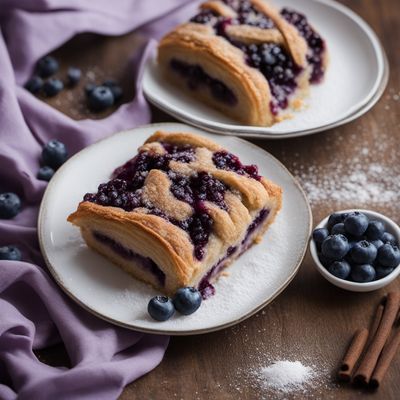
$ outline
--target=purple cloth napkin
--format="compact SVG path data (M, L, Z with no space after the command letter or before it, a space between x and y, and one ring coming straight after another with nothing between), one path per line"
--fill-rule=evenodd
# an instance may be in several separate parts
M149 122L150 112L142 94L140 85L143 63L153 47L150 39L158 37L193 12L196 3L189 0L85 0L1 0L0 10L0 192L15 192L21 197L23 204L22 212L12 220L0 220L0 246L14 244L22 250L23 262L0 261L0 399L116 399L124 386L152 369L161 361L168 343L168 337L144 334L116 327L93 316L68 299L49 276L38 247L36 223L39 204L47 183L36 179L42 145L53 137L65 143L71 155L89 144L115 132ZM132 62L137 66L136 96L132 102L123 105L107 119L75 121L47 105L21 87L30 76L37 60L79 33L92 32L110 35L119 35L139 28L149 39L148 45L131 55ZM61 342L65 344L72 368L55 368L41 363L31 351Z

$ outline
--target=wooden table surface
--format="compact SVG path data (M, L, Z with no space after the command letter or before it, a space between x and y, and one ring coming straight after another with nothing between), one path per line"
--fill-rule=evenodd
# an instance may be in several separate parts
M399 279L383 290L362 294L347 292L333 286L319 275L308 252L298 273L285 291L262 311L237 326L210 334L184 337L172 337L164 359L156 369L125 388L120 399L251 399L276 398L276 394L262 389L251 376L251 372L271 361L283 359L299 360L308 365L314 364L324 377L305 393L285 398L334 398L347 399L358 398L361 393L371 398L398 399L400 391L400 352L396 357L381 388L376 392L363 392L334 382L334 374L352 334L357 328L368 324L374 308L382 296L390 289L400 289ZM396 201L374 200L373 204L361 204L354 196L325 198L317 195L315 188L320 181L327 188L327 183L323 178L333 179L336 167L356 163L374 163L395 174L399 174L400 140L400 57L398 43L400 36L400 0L367 1L363 0L344 0L340 1L355 11L371 25L381 40L389 58L391 74L387 90L378 104L363 117L347 125L330 131L301 138L275 141L253 141L282 161L304 184L311 178L314 186L311 190L313 216L315 223L334 210L362 206L384 213L400 222L400 205L398 192ZM84 35L73 40L55 53L60 58L63 68L74 63L89 72L89 78L99 79L113 77L122 82L125 89L133 86L134 59L124 63L115 61L124 59L140 41L133 33L119 38L103 38ZM83 104L82 87L62 94L48 102L78 120L88 116L84 106L77 107L77 102ZM68 363L63 347L57 347L40 352L40 357L47 362L58 365ZM173 121L171 117L153 108L153 122ZM124 101L131 99L134 94L127 91ZM335 185L340 187L340 178L336 176ZM338 175L344 171L342 167L337 169Z

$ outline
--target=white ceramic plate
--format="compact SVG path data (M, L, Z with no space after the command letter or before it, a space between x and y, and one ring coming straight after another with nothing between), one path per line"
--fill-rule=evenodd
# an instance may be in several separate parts
M310 96L307 100L307 108L295 114L293 119L286 120L269 128L261 127L243 126L198 101L193 97L183 93L163 78L158 69L154 59L149 60L144 73L143 87L146 97L158 107L180 119L193 125L218 133L252 137L278 138L300 136L321 131L348 122L366 112L378 99L376 94L386 86L388 71L385 54L374 32L359 16L346 7L331 0L275 0L274 3L279 7L288 6L303 12L307 15L310 21L326 40L329 49L330 63L324 83L311 86Z
M80 304L94 314L113 323L129 328L142 331L178 335L203 333L223 328L235 324L252 315L278 295L288 284L297 272L305 252L311 229L312 221L311 211L304 193L287 169L272 156L256 146L237 138L213 135L182 124L166 123L145 126L116 134L81 151L65 163L50 181L42 202L38 223L40 244L49 269L65 292ZM136 154L136 150L157 128L169 131L191 131L211 138L239 156L246 163L257 163L261 173L277 183L283 188L284 197L282 210L260 244L254 246L228 269L230 276L221 278L216 284L216 295L205 301L197 312L187 317L175 315L171 320L162 323L153 321L147 314L147 303L157 292L149 286L134 279L101 256L89 249L84 243L77 228L66 221L67 216L74 211L85 193L96 191L98 185L107 180L113 170Z

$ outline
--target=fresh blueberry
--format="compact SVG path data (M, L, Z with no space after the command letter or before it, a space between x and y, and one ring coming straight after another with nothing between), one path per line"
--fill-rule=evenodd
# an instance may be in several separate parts
M368 227L366 231L366 235L368 239L372 240L376 240L381 239L382 236L385 231L385 227L383 223L381 221L373 220L369 222Z
M357 264L372 264L376 258L377 254L377 248L372 244L365 240L363 240L356 243L351 249L349 253L353 262Z
M397 245L397 241L395 237L395 236L388 232L384 232L381 238L382 242L385 243L389 243L393 245Z
M30 92L33 94L37 94L42 89L43 85L43 80L38 76L34 76L28 80L25 85L25 88Z
M378 250L377 260L380 265L386 267L397 267L400 263L400 251L398 247L394 246L389 243L385 243L385 244L381 246Z
M72 87L76 85L77 85L80 80L81 76L81 70L78 68L74 67L70 67L67 72L67 78L68 86Z
M177 311L184 315L189 315L195 312L201 305L202 299L200 292L196 289L192 287L185 287L177 290L177 291L173 299L174 306Z
M50 56L45 56L45 57L39 60L37 64L37 71L40 77L45 78L46 78L52 75L58 71L59 67L59 65L57 61L54 57Z
M332 265L333 260L324 256L322 253L318 253L318 256L319 260L324 267L328 268L331 263Z
M329 233L327 229L325 228L318 228L314 230L312 236L316 244L321 245L324 240L329 236Z
M113 80L108 80L103 83L103 86L109 87L113 94L114 98L114 102L115 102L119 101L122 97L123 95L123 91L121 87Z
M54 174L55 170L50 167L46 166L44 166L40 168L37 174L37 178L40 180L46 181L50 181L50 180Z
M11 245L6 246L0 247L0 260L4 260L19 261L21 260L21 253L19 249L15 246Z
M331 234L339 234L346 235L346 232L344 227L344 223L341 222L341 223L336 224L332 227L331 232Z
M386 267L379 265L378 264L375 268L376 272L376 279L380 279L383 278L391 273L394 269L393 267Z
M366 264L362 264L360 265L355 265L352 267L351 274L351 279L356 282L362 283L369 282L374 280L376 276L376 272L372 265Z
M350 276L351 268L349 263L345 261L335 261L328 267L328 271L333 275L341 279L346 279Z
M339 223L343 222L347 215L347 213L335 213L331 214L328 220L327 227L328 225L328 230L331 230L333 226Z
M370 243L372 244L378 249L384 244L382 240L378 239L376 240L371 240Z
M167 297L163 296L156 296L151 299L148 304L148 312L153 319L159 321L165 321L169 319L175 312L174 305L171 299Z
M92 91L96 88L96 85L93 83L89 83L85 85L85 92L86 96L89 96Z
M65 145L57 140L50 140L44 147L42 151L42 159L43 165L49 166L54 169L59 168L66 160L68 156L68 153Z
M345 219L344 222L344 226L346 230L346 232L354 236L359 237L363 235L366 231L368 227L368 222L369 224L368 218L365 214L358 212L352 212L354 213L350 213Z
M50 78L49 80L45 82L43 86L43 90L44 94L48 97L52 97L56 95L62 90L63 90L64 86L61 80L53 78Z
M102 111L112 106L114 102L114 97L112 92L110 88L105 86L97 86L93 91L89 93L88 98L88 104L91 111Z
M21 202L19 197L14 193L1 193L0 196L0 219L10 219L14 217L20 212L21 206Z
M326 238L322 244L322 254L326 257L331 259L335 261L340 260L346 255L349 249L348 239L343 235L339 234L337 235L331 235Z

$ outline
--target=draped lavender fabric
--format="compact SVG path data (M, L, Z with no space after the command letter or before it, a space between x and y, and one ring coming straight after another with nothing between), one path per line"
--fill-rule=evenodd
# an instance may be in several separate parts
M177 23L185 20L195 9L197 2L182 0L0 0L0 192L15 192L21 197L23 204L22 212L12 220L0 220L0 246L15 244L22 250L23 261L0 261L0 399L115 399L121 393L123 386L151 370L161 361L168 343L168 337L143 334L116 327L93 316L76 305L64 295L49 276L39 250L36 225L39 205L47 183L36 179L42 145L53 137L65 143L71 155L90 144L117 131L134 127L150 121L150 113L141 91L140 81L143 63L154 48L153 38L157 38ZM143 48L133 49L128 61L136 78L135 97L130 103L121 105L118 110L106 119L75 121L47 105L22 88L30 76L37 60L79 33L90 32L108 35L119 35L138 29L150 39ZM42 363L33 355L33 351L60 342L64 343L70 359L71 368L55 368Z

